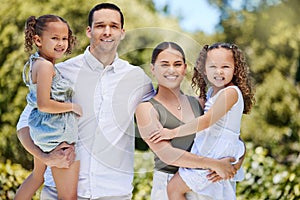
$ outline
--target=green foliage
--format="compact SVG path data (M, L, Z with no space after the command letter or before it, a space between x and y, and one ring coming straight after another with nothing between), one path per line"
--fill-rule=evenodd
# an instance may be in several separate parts
M10 160L8 160L4 163L0 163L0 199L13 199L14 196L18 188L29 174L30 174L30 172L22 168L23 167L19 164L12 164ZM32 199L37 200L39 195L39 191Z
M152 152L150 151L136 151L135 154L135 165L134 167L135 171L133 184L134 188L133 193L133 199L136 200L150 200L150 196L152 185L152 178L154 166L154 157Z
M268 155L268 150L262 146L254 147L252 143L247 143L247 152L243 167L245 171L245 180L237 184L237 197L241 200L246 199L273 200L300 199L300 179L299 175L300 171L299 158L298 160L298 164L290 165L284 165L279 163L273 158Z

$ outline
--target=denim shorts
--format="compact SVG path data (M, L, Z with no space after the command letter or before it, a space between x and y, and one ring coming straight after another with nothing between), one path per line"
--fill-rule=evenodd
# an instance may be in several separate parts
M35 144L36 145L45 152L49 152L51 151L62 142L65 142L69 144L77 143L78 133L78 127L76 114L72 112L53 114L41 112L36 108L31 111L28 122L30 129L30 135Z

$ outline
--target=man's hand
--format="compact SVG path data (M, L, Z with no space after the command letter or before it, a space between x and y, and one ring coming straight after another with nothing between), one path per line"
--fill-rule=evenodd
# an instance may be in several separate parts
M74 162L75 158L75 150L74 145L70 145L66 143L62 143L59 145L53 150L50 153L46 154L43 160L43 161L47 166L61 168L69 168L70 165Z

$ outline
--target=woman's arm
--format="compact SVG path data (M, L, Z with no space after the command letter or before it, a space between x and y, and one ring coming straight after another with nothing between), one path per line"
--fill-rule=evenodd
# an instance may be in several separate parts
M35 83L36 80L37 88L37 105L39 110L43 112L52 113L60 113L73 111L74 112L80 116L82 115L82 111L80 106L76 104L71 103L59 102L51 99L50 96L52 81L53 77L55 74L54 68L52 63L48 61L44 60L37 60L34 64L33 66L32 79Z
M175 148L171 145L169 141L164 140L156 143L151 142L150 137L151 133L161 129L162 127L158 119L158 114L150 102L140 103L136 111L136 115L137 123L141 136L148 145L151 150L164 162L169 165L181 167L194 168L211 169L217 172L217 174L226 179L233 177L236 171L234 167L230 164L235 160L232 158L226 158L218 160L213 159L200 156L191 153L181 149Z
M203 130L214 124L226 114L238 100L238 95L237 91L233 88L229 88L227 89L222 91L219 95L212 107L203 115L198 117L190 122L171 130L169 129L165 129L165 128L160 131L153 132L149 139L153 142L158 142L162 140L167 140L171 139L175 137L180 137L193 134L196 132Z

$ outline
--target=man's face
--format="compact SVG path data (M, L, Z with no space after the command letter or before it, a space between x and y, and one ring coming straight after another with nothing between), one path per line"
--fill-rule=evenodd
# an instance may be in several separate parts
M121 25L121 17L119 12L114 10L108 9L100 9L102 10L95 11L93 16L93 20L92 27L88 26L86 33L90 40L90 51L95 54L115 54L120 41L124 39L125 35L125 31Z

